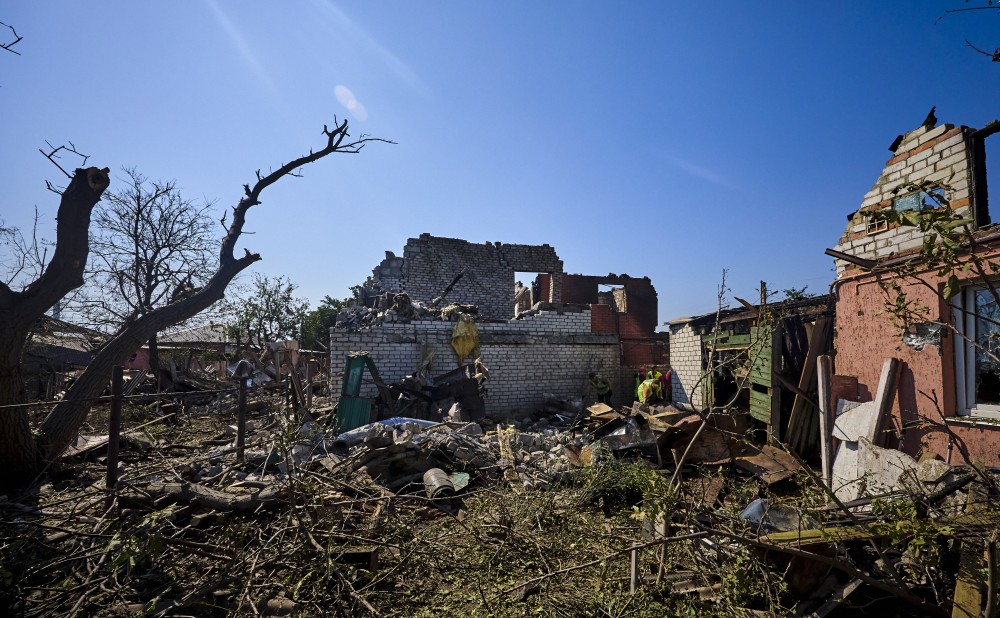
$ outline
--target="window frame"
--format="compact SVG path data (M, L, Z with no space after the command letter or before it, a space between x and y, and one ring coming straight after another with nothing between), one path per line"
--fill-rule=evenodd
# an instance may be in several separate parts
M975 298L976 292L988 289L984 284L965 286L952 302L953 323L960 334L955 340L954 350L955 360L956 410L957 416L1000 419L1000 404L975 404L976 381L975 364L976 347L972 342L976 341L976 325Z

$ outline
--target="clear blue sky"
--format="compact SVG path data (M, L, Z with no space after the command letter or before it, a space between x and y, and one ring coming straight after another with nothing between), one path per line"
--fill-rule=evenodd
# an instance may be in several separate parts
M29 228L35 206L51 230L58 199L43 183L59 177L37 148L71 140L99 166L135 166L150 178L175 179L188 197L218 200L219 207L233 205L257 169L276 165L321 145L319 130L334 117L349 117L354 132L389 138L398 145L372 144L360 155L330 157L271 188L250 214L243 245L264 255L256 271L290 277L314 304L327 294L343 298L390 249L399 255L407 239L423 232L471 240L553 245L570 273L649 275L659 293L661 321L713 310L720 272L728 268L731 293L752 300L761 278L773 289L804 286L824 293L834 276L832 260L825 256L881 170L894 136L918 126L933 104L942 122L980 126L1000 115L1000 65L964 46L966 38L990 50L1000 45L1000 16L983 12L938 17L965 2L595 2L586 0L538 2L333 2L327 1L43 2L4 2L0 17L25 38L16 48L22 55L0 54L0 217L7 223Z

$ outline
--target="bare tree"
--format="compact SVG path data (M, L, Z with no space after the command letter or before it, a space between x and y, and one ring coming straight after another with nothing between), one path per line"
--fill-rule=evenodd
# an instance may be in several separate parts
M174 182L151 181L133 168L124 170L124 187L106 195L96 210L94 230L91 240L92 257L88 266L87 283L78 300L79 311L92 325L102 330L124 329L138 318L157 308L165 306L203 286L211 274L215 263L210 204L194 202L183 198ZM157 375L159 370L157 337L155 333L148 341L150 369Z
M43 465L57 457L74 438L86 418L94 400L107 385L113 367L121 363L154 334L171 325L191 317L220 300L232 279L262 257L245 249L242 257L235 254L236 245L241 237L249 209L260 204L263 191L285 176L296 175L299 168L334 153L359 153L367 142L384 140L364 136L350 140L347 120L330 129L324 125L325 145L319 150L297 158L264 175L258 171L254 185L244 185L244 195L233 209L231 222L221 243L217 268L202 288L180 296L167 304L141 315L120 331L101 348L86 370L44 419L37 437L32 433L26 409L11 405L21 402L20 359L32 324L68 292L82 285L89 250L88 233L92 211L109 184L108 169L89 168L76 170L62 195L59 209L55 249L44 272L20 292L0 283L0 407L0 458L0 488L23 488L31 484Z

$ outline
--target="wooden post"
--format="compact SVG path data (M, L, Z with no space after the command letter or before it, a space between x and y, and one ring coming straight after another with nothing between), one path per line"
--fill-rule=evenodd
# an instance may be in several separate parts
M106 504L106 510L114 504L118 475L118 461L122 411L123 368L119 365L112 368L111 393L112 397L109 417L107 461L106 486L108 493Z
M305 405L308 410L312 410L312 401L313 395L312 380L311 363L307 358L306 363L306 391L305 395L306 399Z
M630 594L635 595L637 591L639 578L638 557L638 550L636 549L631 550L630 563Z
M891 414L900 368L900 360L891 357L885 359L881 374L877 392L874 400L877 410L876 422L871 434L867 437L874 445L883 446L885 441L884 431L886 420Z
M237 461L241 463L244 461L245 433L246 429L247 401L247 377L244 376L239 379L238 395L237 426L237 441L236 445L237 451ZM240 373L238 369L236 373Z
M822 466L822 475L827 487L832 488L832 463L833 459L832 444L833 415L831 413L831 393L832 371L831 360L829 356L823 355L817 358L817 392L819 409L818 413L819 427L819 436Z

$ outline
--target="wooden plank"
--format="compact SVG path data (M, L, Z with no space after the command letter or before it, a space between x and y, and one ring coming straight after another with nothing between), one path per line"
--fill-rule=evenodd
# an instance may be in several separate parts
M982 537L972 537L961 540L961 549L959 567L953 599L952 618L980 618L983 600L982 595L983 582L980 574L983 564L984 543ZM974 485L969 488L966 511L974 510L973 506L982 500L980 485Z
M822 475L827 487L832 488L832 466L833 456L832 435L833 415L831 411L831 400L832 364L830 356L822 355L817 360L817 385L819 409L818 414L818 427L821 457Z
M766 422L769 426L769 434L773 440L781 440L781 396L780 389L774 388L772 373L780 367L780 344L782 336L780 322L769 326L761 326L751 327L751 334L753 342L751 349L751 370L750 374L752 405L754 401L753 393L757 391L757 408L755 418L759 418L763 415L765 404L764 398L767 399L766 408L769 413Z
M809 393L813 388L816 378L816 364L818 356L827 348L829 319L827 316L820 316L816 322L809 343L808 350L800 377L789 420L786 438L787 442L802 455L809 441L808 434L813 430L814 426L805 422L812 419L806 409L808 404L811 408L811 403L799 393Z
M806 615L806 618L824 618L839 606L862 584L862 580L858 579L852 579L844 585L840 587L818 608L814 611Z
M753 418L765 423L769 423L771 412L771 399L769 394L760 392L755 390L750 390L750 413Z
M868 439L877 446L884 446L884 437L883 433L886 421L891 413L901 361L895 358L887 358L884 362L875 399L877 413L873 431L868 435Z
M826 544L836 542L863 541L886 536L893 532L904 533L913 525L905 521L890 523L876 522L817 529L775 533L760 539L771 544L792 546L801 545ZM942 535L958 538L965 538L983 534L987 531L1000 526L1000 510L991 510L943 517L925 521L937 529L945 529Z
M758 453L737 457L734 462L736 466L753 474L769 485L773 484L791 477L801 470L801 467L793 457L781 449L765 444Z

